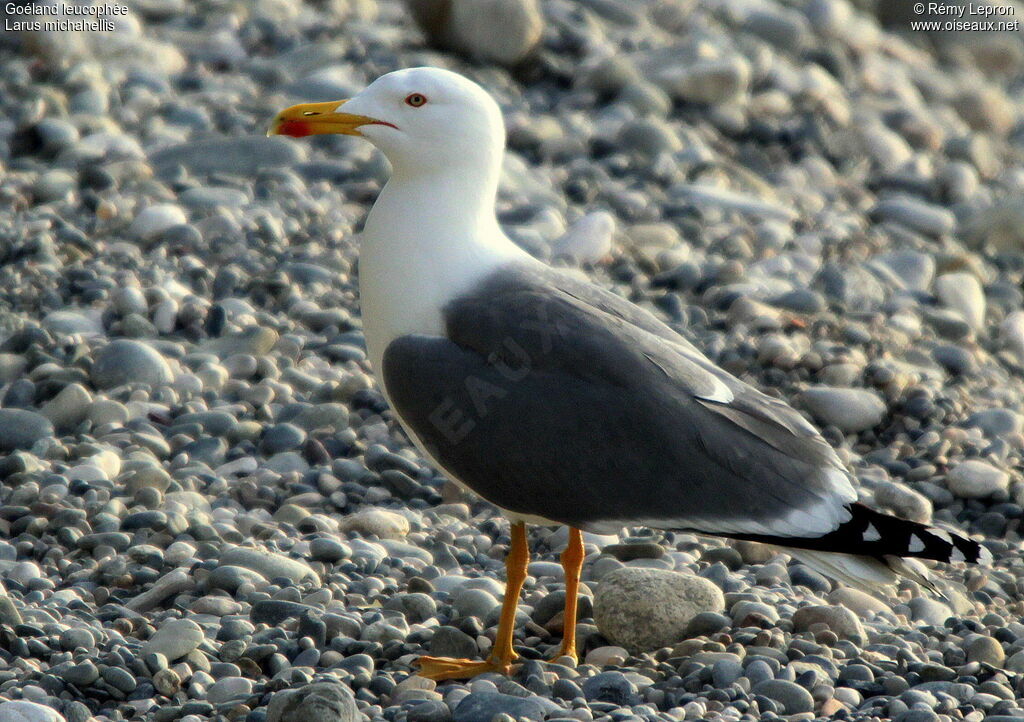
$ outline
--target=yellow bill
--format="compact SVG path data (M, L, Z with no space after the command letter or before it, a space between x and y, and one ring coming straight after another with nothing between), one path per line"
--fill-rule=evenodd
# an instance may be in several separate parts
M266 135L284 135L292 137L304 137L312 135L325 134L361 135L358 129L363 126L374 124L396 127L389 123L365 116L341 112L338 110L347 100L318 103L309 103L292 106L278 113Z

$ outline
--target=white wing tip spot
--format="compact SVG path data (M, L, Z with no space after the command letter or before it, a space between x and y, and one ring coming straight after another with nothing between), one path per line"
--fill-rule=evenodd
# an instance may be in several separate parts
M881 536L877 529L874 525L869 523L863 534L863 541L877 541L881 539Z
M925 544L917 535L911 534L909 538L909 542L908 551L913 552L919 552L925 550Z
M701 398L723 404L729 404L736 398L730 388L721 380L711 375L713 389L711 393L707 395L702 395Z

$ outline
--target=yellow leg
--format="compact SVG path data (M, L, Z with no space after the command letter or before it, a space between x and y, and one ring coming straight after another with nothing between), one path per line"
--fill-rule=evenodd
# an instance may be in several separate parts
M484 661L423 656L418 659L419 675L435 680L456 679L467 679L486 672L497 672L511 675L513 661L517 656L513 649L515 618L520 594L526 577L529 560L529 550L526 537L525 524L520 522L511 525L511 547L506 559L507 579L506 590L495 643L489 658Z
M570 528L568 545L561 555L561 560L565 575L565 591L566 595L564 611L563 641L557 657L567 656L578 662L576 643L576 629L579 583L585 555L582 532L575 528Z

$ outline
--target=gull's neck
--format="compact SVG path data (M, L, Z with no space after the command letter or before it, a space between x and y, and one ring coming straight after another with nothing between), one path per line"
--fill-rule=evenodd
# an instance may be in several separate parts
M464 292L489 273L508 262L529 257L503 234L497 222L494 209L498 180L497 162L479 170L463 165L429 172L413 173L397 168L369 213L362 236L360 254L360 293L364 330L371 362L378 372L383 351L393 338L410 333L441 335L444 330L441 308L452 298Z

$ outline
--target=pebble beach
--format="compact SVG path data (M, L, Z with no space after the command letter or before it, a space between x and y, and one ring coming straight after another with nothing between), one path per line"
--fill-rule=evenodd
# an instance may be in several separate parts
M896 722L1007 722L1024 718L1024 462L1024 36L1018 33L917 33L887 4L841 0L252 0L130 0L106 32L32 31L0 33L0 722L573 722L892 720ZM293 103L348 98L384 72L422 64L452 69L482 84L503 106L509 139L497 214L508 235L537 257L587 277L657 314L727 370L807 414L858 479L862 501L905 518L951 527L983 541L996 558L992 567L935 566L939 595L910 582L872 594L840 585L768 545L635 527L610 536L587 534L579 624L580 661L556 658L563 629L565 528L530 527L533 558L516 622L517 673L437 683L415 675L418 655L486 657L495 639L510 526L494 507L449 482L409 443L388 407L367 361L358 298L358 231L389 170L371 145L335 135L297 140L264 135L276 112Z

